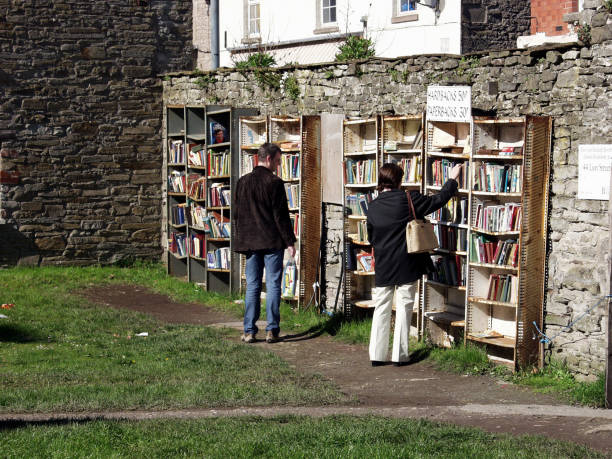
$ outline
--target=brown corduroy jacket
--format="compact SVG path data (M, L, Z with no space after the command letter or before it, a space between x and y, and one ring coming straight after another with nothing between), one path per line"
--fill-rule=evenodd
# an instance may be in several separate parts
M296 240L289 214L287 199L283 180L263 166L256 166L252 172L240 178L233 193L232 222L234 235L233 240L233 250L240 253L258 250L279 250L294 244Z

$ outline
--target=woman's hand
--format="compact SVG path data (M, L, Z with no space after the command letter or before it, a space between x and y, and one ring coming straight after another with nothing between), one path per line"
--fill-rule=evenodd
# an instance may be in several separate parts
M462 169L463 164L461 163L457 164L451 169L449 176L451 179L456 180L460 176Z

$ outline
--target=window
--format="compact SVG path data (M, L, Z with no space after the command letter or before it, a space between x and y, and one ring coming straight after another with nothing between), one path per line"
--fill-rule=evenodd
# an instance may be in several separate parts
M329 24L336 23L336 0L322 0L322 24Z
M259 0L248 0L247 8L248 20L248 36L259 36L260 32L260 7Z
M400 0L399 5L399 14L405 13L416 10L416 0Z

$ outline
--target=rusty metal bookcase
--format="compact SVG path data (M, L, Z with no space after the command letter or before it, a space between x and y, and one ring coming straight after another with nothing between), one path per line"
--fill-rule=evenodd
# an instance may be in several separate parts
M283 177L287 184L298 187L299 204L289 209L293 219L297 219L296 244L297 275L295 285L295 294L291 296L283 296L282 300L289 302L300 308L315 300L314 295L319 295L319 290L313 290L313 286L317 280L320 271L319 254L321 231L321 176L320 172L321 150L321 125L319 116L293 116L277 115L244 117L240 119L240 148L241 154L239 176L250 172L252 163L251 157L255 155L259 146L266 141L278 143L284 154L296 155L299 159L298 176ZM241 256L240 270L241 290L246 290L245 259ZM284 261L285 268L289 261L287 257ZM253 138L258 138L259 142L253 143Z
M358 261L355 252L364 252L371 251L371 247L363 230L366 220L365 211L361 210L351 214L349 199L354 200L355 209L359 209L358 197L363 194L374 193L377 185L378 169L380 164L381 136L380 129L381 125L379 116L367 118L353 118L345 119L343 123L343 187L344 215L343 222L344 244L344 313L347 318L355 317L359 309L373 309L372 292L374 285L374 269L366 270ZM357 178L351 176L347 169L357 170L364 167L367 161L369 166L370 175Z
M542 327L544 302L547 236L547 221L550 167L551 118L526 116L515 118L502 119L479 117L474 118L474 145L472 157L472 171L476 171L476 166L481 162L491 163L503 166L513 165L520 166L522 183L519 192L492 192L470 189L470 249L472 237L480 233L493 241L516 240L518 244L516 265L483 263L470 256L469 260L466 311L465 334L466 341L484 344L488 355L491 360L514 369L530 365L542 365L539 341L533 339L533 321ZM476 227L479 205L484 206L490 203L502 205L506 203L521 204L522 215L519 229L493 233ZM488 299L489 290L494 285L490 275L509 274L516 277L515 297L508 301L497 301ZM499 151L502 146L509 146L515 150L500 156Z

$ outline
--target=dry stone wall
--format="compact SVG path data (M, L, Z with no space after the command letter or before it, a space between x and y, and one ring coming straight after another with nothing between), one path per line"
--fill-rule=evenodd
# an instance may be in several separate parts
M93 2L66 0L0 0L0 266L18 263L43 264L85 264L114 262L130 257L146 257L158 259L160 255L162 86L159 73L193 69L191 1L140 0Z
M215 73L215 81L203 87L197 85L193 75L176 74L163 84L165 103L211 104L216 103L259 108L265 114L293 114L344 113L351 116L422 112L425 106L427 86L431 84L468 84L472 86L474 110L496 116L544 115L553 117L549 276L547 280L546 331L549 336L561 332L553 347L553 353L585 377L592 377L603 369L606 343L604 310L602 306L569 329L563 328L608 292L608 202L577 199L578 149L579 144L612 143L612 42L608 34L611 20L608 12L600 8L592 13L599 18L600 30L592 46L568 45L563 47L489 52L464 56L423 56L389 60L375 59L370 61L282 68L271 74L281 81L280 90L267 83L275 78L262 78L261 74L222 69ZM323 287L328 308L334 307L341 262L334 241L341 237L341 211L334 205L326 204L326 226L325 283ZM290 78L298 82L299 95L285 90L284 82Z

